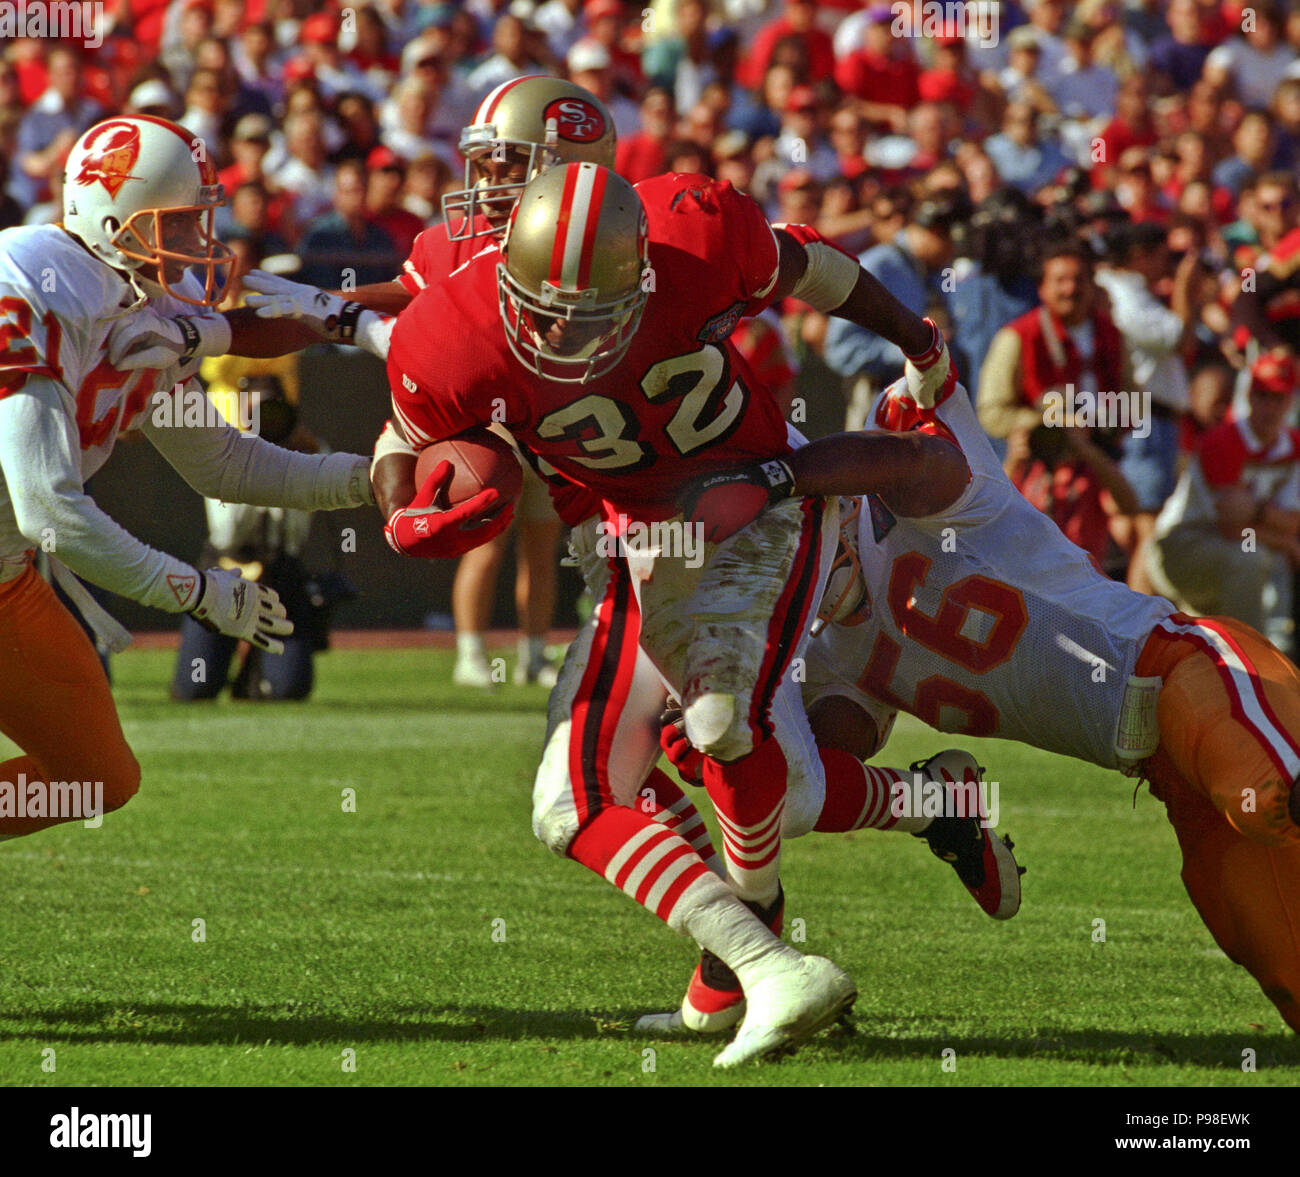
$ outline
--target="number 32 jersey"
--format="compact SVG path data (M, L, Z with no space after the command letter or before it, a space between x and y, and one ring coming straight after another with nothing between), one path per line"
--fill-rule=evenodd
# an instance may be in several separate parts
M1010 739L1112 768L1119 767L1113 744L1126 684L1151 629L1176 610L1167 600L1134 592L1096 572L1088 556L1017 492L1004 474L961 385L932 413L920 412L899 381L879 400L875 427L897 431L923 429L959 444L972 470L971 483L948 510L922 519L895 517L878 498L866 496L858 519L857 538L871 614L858 625L831 624L809 645L808 694L847 693L866 704L884 731L895 710L906 710L942 731Z
M444 281L421 292L400 315L393 331L388 362L395 414L409 440L418 449L476 426L499 423L563 475L591 489L628 518L654 521L678 514L677 496L685 483L702 473L789 453L786 424L774 399L727 340L742 315L758 314L770 302L777 280L778 248L772 231L757 204L731 187L698 175L670 174L644 181L635 188L647 212L650 268L649 296L639 329L625 357L609 372L580 385L549 382L523 366L509 350L498 307L497 250L489 247Z

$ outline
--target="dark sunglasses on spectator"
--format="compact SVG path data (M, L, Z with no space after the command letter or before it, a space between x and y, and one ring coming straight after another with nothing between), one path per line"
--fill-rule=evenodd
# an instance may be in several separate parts
M1294 199L1288 197L1280 201L1260 202L1259 207L1262 211L1269 212L1286 211L1292 208L1295 203Z

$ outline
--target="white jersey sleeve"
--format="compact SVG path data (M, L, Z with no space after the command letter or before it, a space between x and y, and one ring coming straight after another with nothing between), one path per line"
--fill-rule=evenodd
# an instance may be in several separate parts
M192 606L200 584L194 567L154 549L129 534L95 505L82 488L76 425L68 413L66 390L44 377L33 376L19 391L0 400L0 474L8 491L7 507L16 530L28 544L54 555L77 575L110 591L173 613Z
M1158 622L1176 611L1168 601L1136 593L1096 572L1087 554L1067 540L1052 521L1029 504L1007 479L961 386L930 414L917 409L901 381L887 389L875 417L877 427L898 430L921 429L947 438L963 450L972 471L971 483L949 510L919 520L896 516L875 496L866 496L856 536L870 603L870 617L859 625L829 625L817 639L817 677L850 683L889 706L909 711L942 731L1013 739L1113 768L1119 765L1113 746L1125 688L1144 642Z

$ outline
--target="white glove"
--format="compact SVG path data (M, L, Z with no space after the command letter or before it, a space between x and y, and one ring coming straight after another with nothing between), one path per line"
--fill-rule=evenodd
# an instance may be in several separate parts
M198 358L226 354L231 347L232 333L228 320L221 314L167 317L148 307L142 307L116 322L108 335L108 358L113 367L121 371L144 369L164 370L178 364L183 366Z
M352 344L357 321L364 309L360 303L347 301L320 288L295 282L258 270L254 270L243 277L243 286L254 293L247 297L245 305L255 308L259 317L272 318L288 317L300 320L332 343Z
M910 395L920 408L927 409L933 408L950 381L955 382L956 374L951 364L949 353L941 333L933 320L926 318L925 322L932 328L932 340L930 345L922 354L911 356L905 355L904 373Z
M274 589L245 579L235 572L219 569L211 569L202 573L203 585L197 604L188 611L198 623L211 631L246 640L252 645L273 654L282 654L285 645L278 638L293 633L293 623L287 619L285 608Z

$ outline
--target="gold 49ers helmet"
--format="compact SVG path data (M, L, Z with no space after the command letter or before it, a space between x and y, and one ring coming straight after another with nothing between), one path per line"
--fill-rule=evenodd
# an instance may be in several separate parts
M545 76L528 76L501 83L482 100L471 124L463 128L458 147L466 162L464 188L448 192L441 201L450 240L501 234L523 185L554 164L587 161L613 168L616 136L612 117L603 103L589 91L566 80ZM486 220L486 226L476 222L480 213Z
M497 269L500 309L511 351L527 367L546 379L563 383L584 383L611 370L623 358L636 332L648 296L644 276L648 268L647 218L639 197L626 179L594 163L571 163L553 168L527 184L510 218Z
M216 237L213 225L214 210L226 201L203 142L179 125L159 117L136 115L113 118L94 125L74 144L66 164L63 189L63 225L99 258L115 269L135 272L146 287L155 287L190 305L212 306L221 300L234 256ZM204 288L200 299L176 289L189 269L197 269Z

